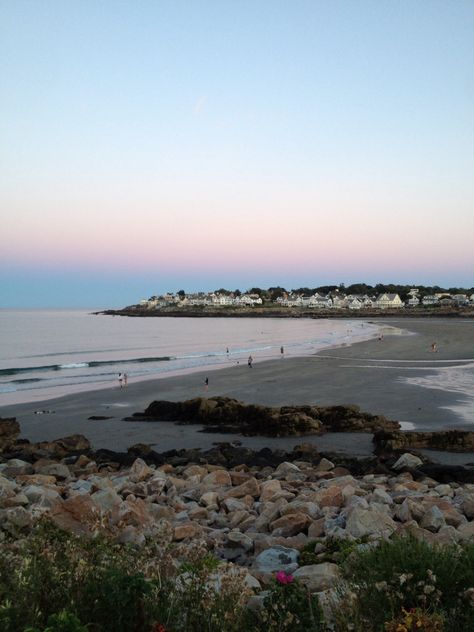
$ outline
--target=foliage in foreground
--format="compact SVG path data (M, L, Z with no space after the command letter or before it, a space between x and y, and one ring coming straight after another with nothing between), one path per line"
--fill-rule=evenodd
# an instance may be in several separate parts
M344 568L345 582L339 589L339 597L334 613L336 629L341 632L348 630L371 632L408 632L412 629L422 632L434 632L441 630L445 632L474 629L474 543L437 547L411 537L404 537L382 542L376 547L358 552L347 559Z
M233 632L243 628L247 614L245 603L251 593L244 585L242 573L213 559L199 543L191 547L171 546L165 535L139 548L115 544L103 537L88 539L66 534L47 524L43 524L25 540L3 542L0 552L0 631L5 632L120 632L148 631L185 632L197 630Z
M438 548L412 538L399 538L376 545L329 543L330 555L338 554L343 571L343 580L335 593L335 606L329 614L330 625L326 625L318 598L292 577L282 572L278 573L266 592L258 612L250 610L246 604L253 593L244 582L244 570L222 563L210 555L203 544L173 545L165 527L159 537L138 548L115 544L101 535L93 539L79 538L60 531L45 522L24 540L6 539L0 548L0 631L5 632L109 632L235 632L243 630L259 632L322 632L326 630L367 632L450 632L474 629L474 543Z

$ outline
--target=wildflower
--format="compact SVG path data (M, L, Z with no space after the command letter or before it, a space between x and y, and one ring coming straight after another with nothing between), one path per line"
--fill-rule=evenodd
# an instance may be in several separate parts
M276 578L277 582L283 585L289 584L293 582L294 581L294 577L290 574L286 574L285 571L280 571L276 574Z

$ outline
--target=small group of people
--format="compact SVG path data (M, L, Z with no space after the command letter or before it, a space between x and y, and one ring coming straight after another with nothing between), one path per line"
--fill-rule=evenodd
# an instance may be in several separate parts
M118 378L119 384L119 388L121 389L128 386L128 377L127 373L119 373Z

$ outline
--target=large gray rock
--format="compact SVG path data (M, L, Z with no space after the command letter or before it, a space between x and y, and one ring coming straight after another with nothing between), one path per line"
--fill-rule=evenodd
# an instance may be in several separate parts
M118 494L112 488L100 490L91 495L91 498L101 510L103 512L110 511L119 506L122 502L122 500Z
M404 453L396 462L393 466L393 469L397 470L416 468L423 464L422 460L418 457L409 453Z
M42 466L37 469L37 473L48 476L53 476L59 479L67 479L71 477L71 473L67 465L60 463L50 463Z
M437 506L433 505L432 507L427 510L422 519L420 523L421 527L428 530L433 533L438 532L441 528L445 526L446 524L443 514Z
M151 468L141 459L137 458L131 466L129 475L132 482L137 483L146 480L154 475L155 471Z
M9 523L15 527L19 528L23 528L31 526L33 522L33 518L31 514L23 507L18 506L18 507L11 508L6 510L6 519Z
M28 498L29 502L34 503L42 508L52 508L55 504L61 497L58 491L49 487L42 487L38 485L29 485L22 489L24 494Z
M304 566L299 568L293 573L294 577L303 583L311 593L322 591L332 587L340 577L340 569L335 563L326 562L326 563Z
M346 526L346 532L355 538L360 538L365 536L376 535L380 537L388 537L396 528L396 523L388 516L386 512L373 505L367 509L357 506L350 512L350 514L347 519Z
M295 571L298 566L297 561L300 553L295 549L285 547L280 545L276 545L263 551L255 558L254 565L255 569L264 574L269 574L283 570L287 573Z

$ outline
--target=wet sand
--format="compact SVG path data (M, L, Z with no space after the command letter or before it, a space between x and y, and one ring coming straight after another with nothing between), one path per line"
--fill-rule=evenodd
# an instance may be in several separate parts
M234 365L218 370L131 383L122 391L115 384L105 389L83 392L45 401L0 407L0 417L16 416L21 426L23 437L35 441L52 439L75 433L85 434L96 448L123 450L137 442L154 444L156 450L162 451L175 448L210 447L213 442L240 439L244 445L257 448L267 446L288 449L297 444L310 441L323 450L336 450L360 456L371 452L371 435L328 434L323 437L309 437L290 439L244 438L233 435L201 433L197 426L180 426L170 423L125 422L122 418L144 409L154 399L182 400L200 396L222 395L236 398L245 402L276 406L290 404L357 404L365 411L381 414L404 423L404 428L420 430L474 429L474 388L470 391L469 386L474 375L474 319L409 319L373 320L385 328L383 340L371 340L344 347L322 351L313 356L297 358L288 357L257 363L250 369L245 365ZM439 388L429 388L406 382L406 378L430 379L437 378ZM455 382L453 375L464 378L464 387L458 392L440 389ZM474 455L453 455L451 462L474 461ZM88 419L91 415L110 416L108 420L94 421ZM204 378L209 376L209 391L204 393ZM431 352L432 342L437 342L438 352ZM50 411L43 414L34 414L38 411Z

